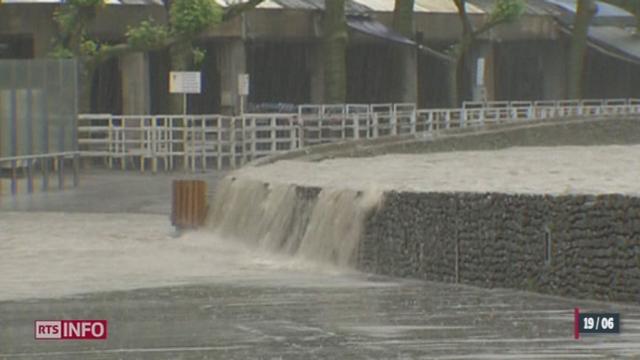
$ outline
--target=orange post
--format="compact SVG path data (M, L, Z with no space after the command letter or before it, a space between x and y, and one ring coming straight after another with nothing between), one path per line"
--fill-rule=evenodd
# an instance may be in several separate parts
M171 218L172 224L178 229L192 229L197 228L203 225L208 211L207 198L207 185L205 181L201 180L174 180L172 188L172 209Z

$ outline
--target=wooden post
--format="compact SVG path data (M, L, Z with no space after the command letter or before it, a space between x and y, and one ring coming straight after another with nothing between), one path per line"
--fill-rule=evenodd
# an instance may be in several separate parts
M175 180L173 183L172 200L172 208L171 219L172 223L178 230L189 229L195 229L204 224L208 210L207 199L207 185L205 181L201 180Z

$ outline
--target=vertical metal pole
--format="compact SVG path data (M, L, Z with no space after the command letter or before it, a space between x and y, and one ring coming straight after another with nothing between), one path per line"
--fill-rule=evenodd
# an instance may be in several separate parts
M14 157L18 155L18 147L17 143L18 139L17 122L17 109L16 88L15 80L14 78L13 87L10 94L10 129L12 135L11 138L11 152L10 156L14 156ZM12 195L16 195L18 190L17 181L17 173L16 175L17 161L12 159L11 164L11 189ZM15 74L15 61L14 64L14 71L11 73Z
M43 141L42 148L43 153L49 153L49 138L48 97L47 81L49 73L46 70L43 78L44 83L43 88L44 90L42 96L42 114L43 118L42 129L41 129L43 138L42 141ZM48 156L41 159L42 163L41 166L43 179L42 180L42 190L47 192L49 185L49 167L50 165ZM45 66L45 71L47 67Z
M64 188L64 156L59 156L58 159L58 188L61 190L65 189ZM64 152L64 131L65 127L63 124L59 129L59 148L60 152Z
M185 115L186 116L188 112L187 111L187 93L183 93L183 115Z
M79 182L79 164L80 160L79 155L78 132L78 93L77 89L78 73L78 65L77 61L73 60L74 62L71 68L73 69L72 73L73 81L73 85L74 93L72 98L74 99L73 118L72 129L71 133L72 139L72 148L75 153L72 160L73 180L73 185L74 187L78 186Z
M32 63L27 61L27 81L26 116L25 123L26 127L25 142L27 155L34 155L33 142L33 102L31 78L31 74L32 68L28 65ZM29 194L33 193L33 170L32 165L33 161L30 157L27 161L27 190Z

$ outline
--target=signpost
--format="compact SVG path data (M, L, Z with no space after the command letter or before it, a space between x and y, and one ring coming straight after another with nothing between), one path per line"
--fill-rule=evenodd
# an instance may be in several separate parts
M179 93L183 94L183 113L187 115L187 94L201 94L201 73L192 71L171 71L169 79L169 93Z
M183 134L183 144L187 144L187 116L187 94L199 94L201 91L201 72L177 71L171 71L169 75L169 93L179 93L183 94L183 118L183 125L184 129ZM188 157L185 149L183 159L185 171L188 167L187 161ZM195 141L192 137L191 142ZM195 168L195 160L193 161L194 166Z
M244 112L244 102L245 96L249 96L249 83L250 81L249 74L243 73L239 74L238 75L238 94L240 97L240 114L242 115Z

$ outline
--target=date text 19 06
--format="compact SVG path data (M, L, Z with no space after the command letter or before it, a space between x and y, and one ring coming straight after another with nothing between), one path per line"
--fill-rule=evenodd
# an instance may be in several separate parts
M574 321L576 322L575 326L576 338L578 338L580 334L616 334L620 333L620 313L594 313L581 313L576 308Z

